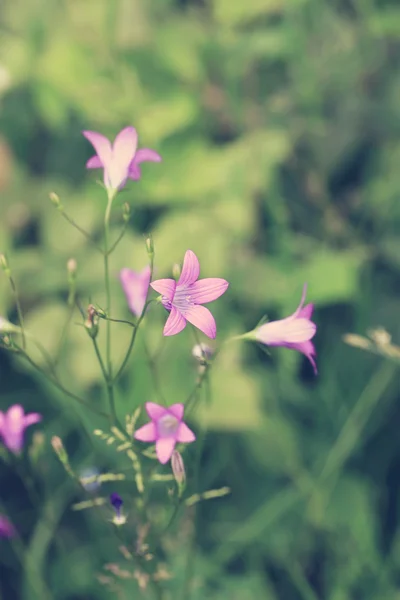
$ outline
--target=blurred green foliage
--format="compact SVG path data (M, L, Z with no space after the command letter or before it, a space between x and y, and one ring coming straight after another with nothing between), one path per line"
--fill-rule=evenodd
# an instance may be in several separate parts
M229 484L232 495L198 505L194 546L188 551L189 518L164 549L173 578L166 586L178 599L188 567L187 556L196 558L192 598L291 600L400 600L399 521L400 464L398 373L391 362L344 345L342 335L350 331L363 334L370 326L384 326L399 342L400 240L400 69L400 14L397 1L375 0L2 0L0 7L0 250L7 253L19 288L27 326L54 356L68 312L66 262L71 256L77 260L79 300L104 305L102 258L77 231L70 227L48 200L49 191L57 191L68 213L99 241L106 197L84 165L91 152L80 130L93 129L111 137L129 123L137 127L140 145L156 149L164 159L160 165L144 164L142 181L128 185L118 197L112 216L112 236L116 238L122 226L122 203L130 202L133 212L129 230L112 257L113 314L118 318L129 318L117 273L123 266L141 270L147 261L143 235L149 231L154 235L156 276L167 276L189 247L199 256L203 277L219 276L230 280L229 292L212 307L220 338L250 330L267 311L271 319L290 314L297 306L304 281L308 282L308 300L316 303L318 378L301 354L273 348L270 358L251 345L232 344L222 352L212 373L212 405L201 407L195 427L206 421L208 432L200 479L201 490ZM5 570L3 598L31 600L45 582L57 600L82 600L118 597L118 593L95 579L105 563L119 562L118 543L94 512L71 513L71 502L80 500L50 450L51 435L63 437L76 469L93 464L112 469L116 456L96 439L94 451L85 442L74 405L34 373L1 352L1 408L20 401L26 409L43 412L44 449L36 461L34 488L43 502L35 507L23 478L8 466L1 475L1 500L16 517L28 550L22 577L5 543L0 551ZM189 353L194 341L189 330L162 342L165 314L160 307L152 307L119 390L118 410L121 417L157 395L143 348L144 339L152 352L162 347L156 369L168 402L182 401L194 386L197 372ZM76 311L60 359L60 377L99 406L104 402L99 365ZM113 361L119 363L129 342L130 329L113 323ZM12 292L1 276L0 314L16 320ZM79 409L79 415L91 430L101 425ZM105 483L105 494L116 489ZM32 346L34 359L43 359Z

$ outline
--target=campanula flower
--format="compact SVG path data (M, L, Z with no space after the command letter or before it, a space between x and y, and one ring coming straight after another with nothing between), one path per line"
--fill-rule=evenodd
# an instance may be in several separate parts
M154 281L150 284L153 289L162 295L161 303L170 313L163 331L164 336L174 335L184 330L187 320L210 338L216 338L216 323L210 311L202 305L218 298L225 292L229 285L226 280L219 278L206 278L198 281L200 269L198 258L191 250L186 250L181 274L177 282L172 279L162 279Z
M18 453L23 449L24 432L27 427L38 422L43 418L39 413L30 413L25 415L23 407L21 405L15 404L9 408L7 412L4 413L0 410L0 434L3 440L4 445L13 453Z
M120 279L128 304L129 308L134 315L138 317L142 314L146 300L151 276L151 270L149 266L146 266L142 271L138 272L124 267L120 272Z
M171 458L177 442L182 443L189 443L195 441L195 435L183 421L184 405L180 403L174 404L167 408L152 402L146 402L145 407L148 415L151 421L137 430L134 435L135 439L145 442L155 442L157 457L161 464L167 463Z
M15 536L16 532L14 527L7 517L3 515L0 515L0 538L11 538Z
M314 304L309 304L303 306L305 299L307 287L305 283L300 304L293 314L283 319L266 323L258 327L252 332L243 336L247 339L252 339L269 346L280 346L296 350L304 354L310 361L316 375L317 369L315 358L316 354L314 346L311 340L315 335L317 327L311 320Z
M135 180L140 179L141 175L140 163L145 161L160 162L161 158L155 151L145 148L137 150L138 135L135 128L130 126L125 128L118 133L113 144L104 136L99 133L91 131L82 131L83 134L93 146L97 154L89 159L86 165L89 169L103 168L104 172L104 183L107 189L112 190L121 189L125 184L128 178Z
M110 502L113 507L115 511L115 515L111 521L116 525L123 525L126 521L126 516L122 513L123 499L115 492L110 495Z

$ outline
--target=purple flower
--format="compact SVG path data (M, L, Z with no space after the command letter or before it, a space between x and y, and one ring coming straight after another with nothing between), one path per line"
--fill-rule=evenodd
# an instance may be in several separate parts
M24 414L24 408L20 405L17 404L10 407L6 413L0 412L0 434L3 439L4 444L12 453L19 453L23 447L23 442L24 432L27 427L38 422L42 419L41 415L37 413Z
M11 538L15 536L16 532L14 527L6 516L2 515L0 515L0 538Z
M188 321L199 329L210 338L216 338L216 323L210 311L202 305L218 298L225 292L229 285L226 280L219 278L209 278L198 280L200 269L199 261L196 256L191 250L186 250L181 274L177 283L172 279L161 279L150 283L151 287L162 295L162 304L170 313L163 331L164 336L174 335L182 331Z
M256 340L269 346L281 346L299 351L305 355L310 361L316 375L317 369L315 359L316 354L314 346L311 340L315 334L317 329L316 324L311 321L314 304L309 304L303 306L305 299L307 286L305 283L303 290L301 301L298 307L294 313L288 317L283 319L266 323L258 327L253 333Z
M157 457L161 464L165 464L170 460L177 442L184 443L189 443L195 441L195 435L183 421L184 405L180 403L174 404L167 408L151 402L147 402L145 406L148 415L152 421L137 430L134 435L135 439L145 442L156 442L156 451Z
M161 158L155 151L145 148L137 150L137 146L138 136L135 128L130 126L125 128L118 133L113 144L104 136L99 133L91 131L82 131L83 134L93 146L96 151L96 155L89 159L86 165L89 169L104 168L104 183L107 189L115 190L120 189L125 185L127 179L139 180L141 176L141 171L139 164L145 161L160 162Z
M142 314L145 304L150 283L151 271L149 266L146 266L140 273L124 267L120 272L120 280L131 312L138 317Z
M122 514L123 499L115 492L110 495L110 504L114 507L115 511L115 515L112 520L113 523L118 526L122 525L126 523L126 516Z

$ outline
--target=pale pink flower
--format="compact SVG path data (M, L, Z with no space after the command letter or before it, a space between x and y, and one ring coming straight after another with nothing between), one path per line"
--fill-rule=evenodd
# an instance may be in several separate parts
M0 538L11 538L15 536L16 532L14 527L7 517L4 515L0 515Z
M23 407L21 405L15 404L9 408L7 412L4 413L0 410L0 436L2 437L4 445L13 453L19 453L23 447L25 429L29 426L38 422L43 418L39 413L30 413L25 415Z
M200 266L197 257L191 250L186 250L182 270L178 282L172 279L162 279L154 281L150 284L153 289L162 295L162 304L170 313L163 331L164 336L174 335L184 330L187 320L210 338L216 338L216 323L210 311L202 305L218 298L225 292L229 285L226 280L219 278L206 278L198 281Z
M314 346L311 340L315 335L317 327L315 323L311 321L314 304L309 304L303 306L305 299L307 287L305 283L303 290L301 301L298 307L294 313L288 317L283 319L266 323L255 329L251 334L247 334L248 337L254 339L263 344L270 346L280 346L296 350L304 354L310 361L316 375L317 369L315 359L316 354Z
M150 267L146 266L142 271L138 272L124 267L120 272L120 280L131 312L138 317L141 315L144 308L150 283L151 271Z
M89 159L86 165L89 169L104 168L104 183L107 189L114 190L121 189L125 184L128 178L135 180L140 179L141 175L139 164L145 161L160 162L161 158L157 152L147 148L137 149L138 136L135 127L129 126L118 133L113 144L104 136L99 133L91 131L82 131L83 134L93 146L97 154Z
M174 404L167 408L152 402L146 402L145 407L148 415L151 421L137 430L134 435L135 439L145 442L155 442L157 457L161 464L165 464L171 459L176 443L189 443L195 441L195 435L183 421L184 405L180 403Z

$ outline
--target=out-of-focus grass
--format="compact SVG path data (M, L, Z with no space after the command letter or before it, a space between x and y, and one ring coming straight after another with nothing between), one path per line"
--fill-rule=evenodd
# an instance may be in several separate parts
M212 373L213 404L199 412L208 430L200 483L202 490L229 484L233 494L197 507L196 559L193 598L257 598L293 600L397 599L399 570L398 370L384 359L344 345L342 335L383 325L399 344L400 212L398 65L400 16L395 2L187 0L95 0L60 2L53 0L4 0L0 9L0 250L8 252L29 327L52 354L57 350L62 328L68 314L66 260L77 258L79 299L104 305L101 256L51 206L47 193L56 190L68 212L98 240L105 206L104 194L84 165L91 152L80 130L95 129L113 137L121 127L131 123L138 129L140 145L156 148L164 159L160 165L144 164L142 180L121 192L112 218L112 235L116 238L122 225L121 203L128 201L134 210L129 231L111 259L113 311L120 318L128 315L117 277L120 267L142 268L147 260L142 234L152 230L156 249L156 276L167 276L189 247L200 257L203 277L221 276L231 281L228 293L212 307L220 339L251 329L266 312L271 319L289 314L296 308L304 281L308 282L308 299L315 303L319 376L315 379L305 359L292 351L273 349L269 358L253 346L227 345ZM17 402L44 414L45 441L34 484L42 503L38 507L12 468L3 470L1 500L15 517L30 549L22 578L6 548L0 557L6 566L3 597L45 597L44 584L57 599L109 598L114 594L95 579L105 563L117 562L120 555L107 527L91 511L72 513L71 503L80 499L49 450L51 434L63 436L75 468L93 463L111 469L116 456L97 439L93 449L80 435L79 421L70 402L33 373L1 353L1 407ZM169 402L184 400L195 383L196 371L189 354L194 341L189 330L162 343L161 334L165 316L160 307L153 307L117 394L120 417L158 394L143 351L144 339L152 352L163 346L157 365L162 392ZM61 377L98 406L104 401L98 364L76 311L62 354ZM172 594L183 586L188 541L183 532L169 546ZM130 335L128 328L113 324L113 360L121 360ZM15 319L12 293L1 277L0 313ZM89 429L102 425L78 410ZM115 488L105 483L104 495Z

